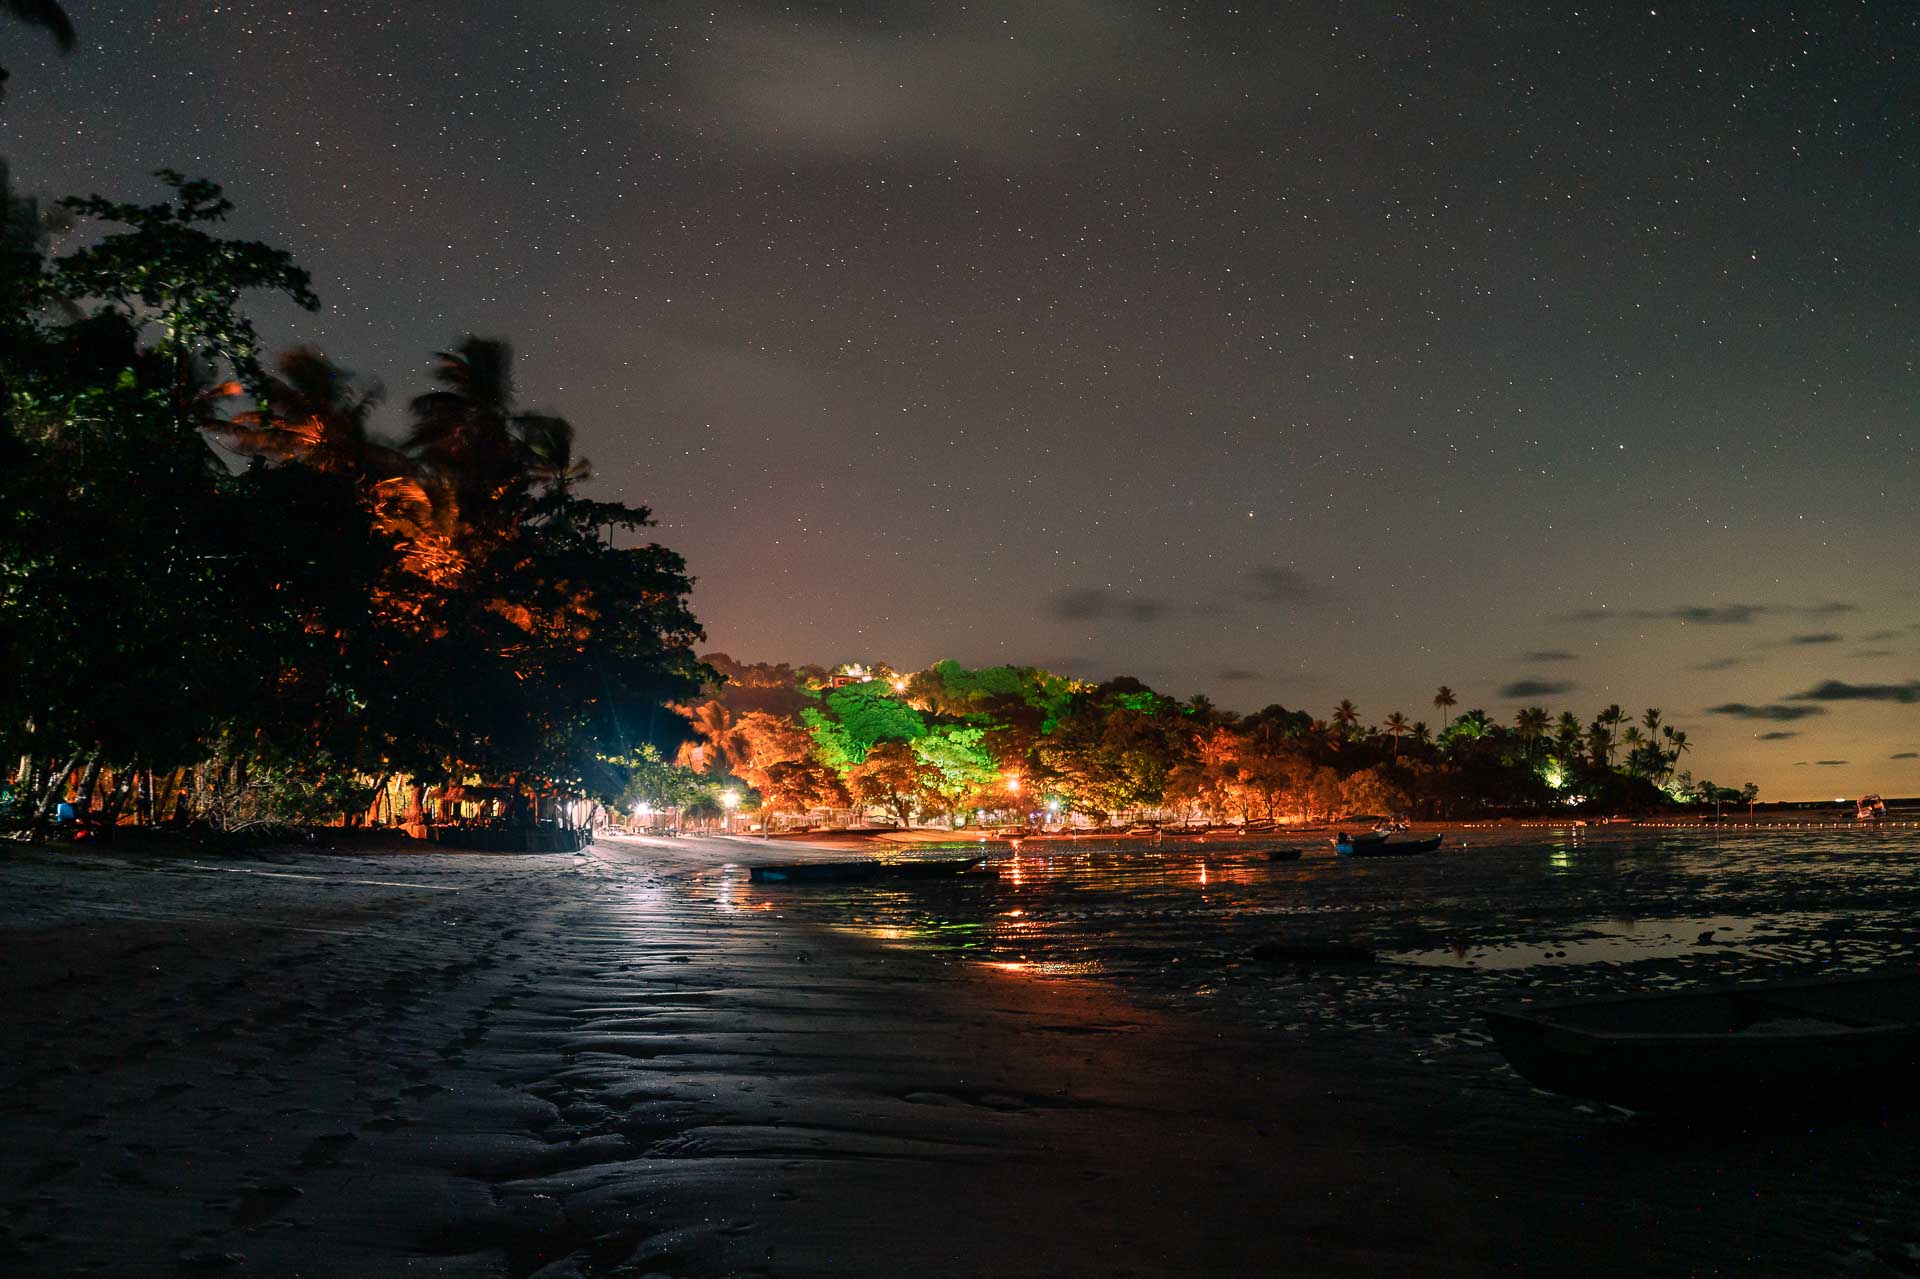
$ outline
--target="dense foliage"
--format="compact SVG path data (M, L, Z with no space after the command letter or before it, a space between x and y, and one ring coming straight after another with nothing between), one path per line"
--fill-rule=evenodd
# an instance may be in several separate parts
M1153 818L1192 822L1315 820L1362 814L1457 818L1554 810L1606 813L1746 797L1676 771L1689 740L1652 709L1635 725L1614 705L1590 721L1529 706L1507 727L1476 709L1448 718L1439 733L1397 711L1377 726L1365 725L1352 701L1342 701L1324 720L1276 705L1246 716L1221 711L1203 696L1178 701L1127 677L1092 685L1023 666L969 670L950 660L908 675L883 666L801 667L744 664L717 653L705 660L730 678L687 711L696 736L678 758L689 779L759 797L770 815L851 806L894 822L983 820L1019 823ZM1444 687L1435 698L1436 709L1450 712L1456 700Z
M39 822L76 777L83 811L107 777L106 807L116 815L129 798L219 823L348 816L397 775L419 784L486 782L526 797L575 795L613 802L684 735L684 721L663 710L715 677L692 656L701 634L685 602L691 584L679 555L633 536L651 523L645 508L577 496L587 465L573 456L570 425L514 405L508 346L472 337L437 358L437 388L412 402L408 438L384 443L368 426L377 397L311 349L285 352L268 372L241 299L275 291L308 310L317 305L306 276L280 251L216 233L231 207L215 186L162 172L173 199L145 206L94 198L61 202L63 218L104 232L76 251L52 257L41 211L5 193L4 262L0 264L0 749L16 761L7 809L19 823Z

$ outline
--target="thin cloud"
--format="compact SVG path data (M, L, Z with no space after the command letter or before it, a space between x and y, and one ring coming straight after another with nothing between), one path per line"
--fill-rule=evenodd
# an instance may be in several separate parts
M1731 655L1712 659L1692 665L1689 669L1700 671L1726 670L1759 662L1761 658L1750 655Z
M1164 601L1148 597L1138 597L1104 588L1086 588L1063 591L1054 596L1050 609L1057 619L1072 621L1115 621L1146 623L1158 620L1167 613L1169 606Z
M1617 620L1650 621L1675 621L1689 624L1713 626L1735 626L1752 624L1764 618L1778 616L1829 617L1854 612L1858 606L1839 602L1830 602L1814 605L1775 605L1740 603L1717 605L1683 605L1659 609L1634 608L1622 609L1603 608L1580 610L1568 615L1568 620L1586 622Z
M1888 758L1895 760L1920 759L1920 752L1908 751L1893 754Z
M1897 655L1894 650L1884 649L1862 649L1849 654L1848 656L1855 659L1871 659L1888 657Z
M1789 646L1807 646L1831 644L1841 642L1845 637L1841 634L1830 632L1790 635L1783 643Z
M1792 706L1780 704L1764 704L1758 705L1739 702L1730 702L1705 709L1705 713L1754 720L1788 722L1826 713L1824 708L1811 706Z
M1311 579L1290 568L1264 567L1250 570L1245 574L1244 590L1247 597L1257 603L1273 605L1315 605L1327 603L1338 598L1338 591L1327 583Z
M1507 699L1558 696L1576 690L1579 686L1573 682L1530 679L1521 679L1509 683L1501 689L1500 696Z
M1815 762L1816 766L1829 767L1845 766L1849 762L1845 760L1819 760Z
M1558 649L1547 649L1529 652L1522 655L1522 660L1531 663L1546 663L1579 661L1578 655L1566 650Z
M677 6L700 37L676 56L681 108L659 118L657 124L682 130L703 147L733 146L793 161L851 162L961 156L1001 165L1036 165L1094 148L1140 112L1171 125L1225 127L1262 99L1307 101L1333 89L1324 52L1305 36L1242 67L1206 64L1210 75L1200 80L1178 33L1148 7L1125 0L980 0L970 6L881 5L876 16L842 17L816 12L775 22L745 6Z
M1756 741L1780 741L1794 738L1800 735L1797 731L1775 730L1754 735Z
M1214 673L1214 679L1223 682L1243 682L1257 680L1263 677L1261 672L1229 666L1217 669Z
M1855 684L1829 679L1804 692L1791 695L1787 700L1823 702L1842 701L1874 701L1912 704L1920 701L1920 680L1899 684Z

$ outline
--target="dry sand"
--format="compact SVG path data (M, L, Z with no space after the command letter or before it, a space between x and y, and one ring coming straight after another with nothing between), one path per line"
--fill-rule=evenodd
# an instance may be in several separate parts
M1778 1185L1799 1141L1855 1143L1862 1159L1912 1131L1689 1133L1604 1122L1503 1080L1480 1094L1344 1057L1336 1043L1260 1035L1130 1006L1094 983L1040 982L890 950L763 912L722 911L689 886L694 867L810 855L777 843L689 839L604 841L580 856L277 850L228 856L17 850L0 857L5 1151L0 1177L0 1272L10 1275L1051 1275L1920 1274L1904 1201L1839 1228Z

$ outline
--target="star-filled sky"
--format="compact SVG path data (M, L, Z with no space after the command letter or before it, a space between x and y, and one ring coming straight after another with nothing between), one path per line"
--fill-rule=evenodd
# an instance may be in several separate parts
M328 305L318 317L263 310L273 341L311 340L403 401L425 386L428 355L470 331L513 340L523 402L573 419L603 495L649 503L699 579L694 604L716 647L744 660L1035 663L1092 677L1125 673L1243 710L1275 701L1325 714L1339 698L1433 720L1436 685L1508 722L1519 708L1657 707L1692 734L1694 772L1781 798L1920 791L1920 521L1914 500L1920 375L1920 8L1909 3L1685 5L1226 3L1066 0L858 3L66 2L84 45L62 60L40 33L8 23L0 147L25 192L155 196L157 166L215 178L241 206L234 227L294 251Z

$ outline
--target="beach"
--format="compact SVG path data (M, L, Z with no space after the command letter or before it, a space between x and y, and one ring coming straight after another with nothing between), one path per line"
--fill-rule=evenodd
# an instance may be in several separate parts
M1525 1086L1463 1021L1456 1002L1409 994L1452 979L1412 962L1368 981L1400 992L1400 1004L1437 1009L1462 1033L1436 1053L1429 1023L1441 1013L1370 1016L1382 994L1339 995L1343 974L1265 971L1214 940L1218 919L1161 919L1165 935L1200 964L1239 976L1154 983L1099 953L1090 972L928 941L913 896L782 898L746 880L751 862L848 855L737 839L604 839L580 855L459 854L318 845L220 853L12 849L0 861L8 1160L0 1173L0 1265L11 1275L209 1273L270 1275L1910 1274L1920 1272L1914 1124L1896 1112L1814 1123L1761 1115L1709 1126L1658 1122L1548 1096ZM1002 899L937 897L947 922L1004 910ZM1249 854L1219 868L1247 894ZM1155 871L1186 892L1183 860Z

